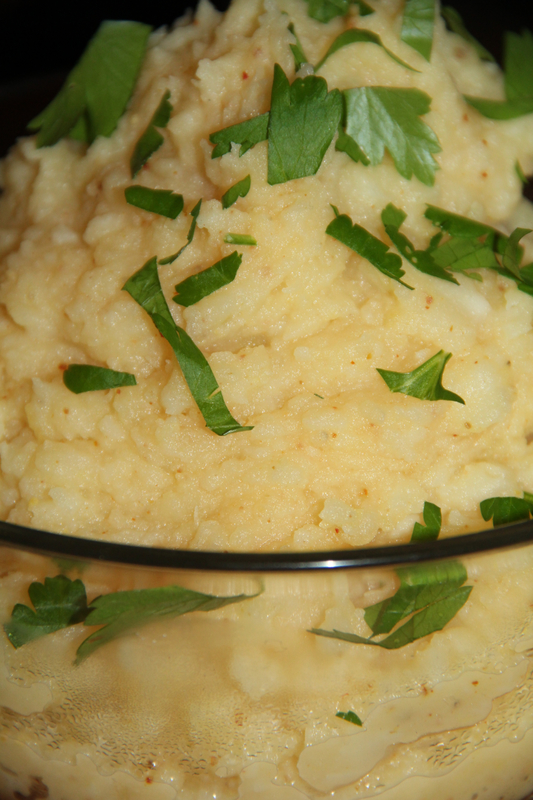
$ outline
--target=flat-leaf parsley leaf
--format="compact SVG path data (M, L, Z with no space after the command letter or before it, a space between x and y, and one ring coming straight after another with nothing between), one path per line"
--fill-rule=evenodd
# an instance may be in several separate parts
M163 337L167 339L173 350L194 399L209 429L220 436L235 432L250 430L252 428L241 426L231 415L225 403L216 379L206 358L188 335L185 330L175 324L163 295L157 269L157 257L153 257L136 273L129 279L123 287L146 311Z
M230 283L234 280L242 260L242 256L235 251L203 271L189 277L175 286L177 295L172 298L174 302L184 307L188 307L198 302L205 297Z
M465 96L465 100L485 117L500 120L506 120L533 113L533 35L526 29L520 34L506 31L504 43L504 86L506 99L502 101L492 100L470 96Z
M397 255L389 252L388 246L357 223L352 223L350 216L337 214L335 218L327 227L326 233L344 244L367 260L385 275L397 281L407 288L413 289L401 280L404 273L401 258Z
M193 240L198 217L201 209L202 199L200 199L190 212L192 219L187 236L187 241L177 252L160 260L158 264L163 265L173 263Z
M280 66L276 63L274 70L271 104L268 126L268 183L272 185L316 174L321 164L325 153L331 142L339 124L342 113L342 96L336 88L329 93L325 79L313 75L296 79L291 85Z
M153 189L139 185L135 185L125 188L125 198L128 204L159 215L172 219L176 219L181 212L184 204L182 195L173 193L171 190Z
M485 521L493 520L493 527L497 527L508 524L524 520L528 520L532 511L532 496L525 493L523 498L513 497L495 497L486 499L480 503L480 511Z
M437 539L441 530L442 520L442 516L441 509L436 505L427 501L424 503L423 514L424 525L418 522L415 522L411 538L411 542L418 541L432 541Z
M464 400L456 394L447 390L442 387L442 377L445 366L452 354L441 350L413 371L408 373L395 372L382 369L376 369L391 391L405 394L419 399L432 401L445 400L457 402L461 404L465 404Z
M134 178L155 151L156 152L163 143L164 139L162 135L157 129L166 127L169 121L172 110L172 106L169 101L170 91L166 90L147 127L137 142L130 160L130 166L131 176Z
M104 626L84 640L77 650L75 663L79 663L101 646L155 619L170 618L197 611L206 612L256 597L258 593L251 595L217 596L198 592L176 585L117 592L97 597L87 606L86 588L80 579L72 581L62 574L52 578L45 578L44 584L35 582L30 585L28 592L35 610L21 604L14 605L11 618L3 627L12 645L16 648L50 633L82 622L87 626Z
M13 609L11 619L4 625L4 629L12 645L17 648L31 641L84 620L88 612L86 593L84 585L80 579L72 581L64 575L59 575L53 578L45 578L44 583L34 582L30 585L28 593L35 610L23 604L16 604Z
M113 133L131 96L144 56L151 27L137 22L105 21L100 26L75 67L69 74L61 90L51 103L27 125L30 130L38 130L37 147L50 146L66 135L90 143L99 135L108 137Z
M66 387L72 392L78 394L90 391L104 390L136 385L136 379L134 375L130 373L117 371L107 368L83 364L70 364L63 374L63 381Z
M247 195L251 186L251 179L250 175L248 175L240 181L239 181L228 189L221 198L221 202L223 209L226 209L233 205L238 199Z
M387 234L395 246L404 258L410 262L415 268L424 273L457 284L457 281L441 266L435 262L431 252L427 250L425 251L416 250L407 237L399 230L407 216L404 211L400 210L391 203L389 203L380 215Z
M403 41L414 49L429 62L431 57L435 11L435 0L406 0L402 22L401 37Z
M430 110L431 97L418 89L369 86L344 90L345 106L346 132L357 144L373 166L380 164L387 148L393 159L397 170L405 179L410 179L413 174L423 183L430 186L434 185L435 173L439 167L432 154L442 151L437 136L430 127L419 118Z
M369 638L336 630L311 629L311 633L353 643L377 646L387 649L397 649L444 628L466 602L472 590L473 586L462 586L468 577L466 571L460 563L452 561L433 565L398 569L397 573L400 580L400 588L391 598L369 607L365 611L365 620L373 632ZM408 617L407 622L390 633L397 624ZM389 633L385 638L378 641L373 636Z
M128 633L133 629L159 618L171 618L195 611L210 611L257 596L241 594L236 596L222 597L201 593L175 585L117 592L99 597L92 602L84 624L88 626L97 625L104 626L87 638L80 646L77 651L76 663L80 663L98 648L110 641Z
M252 147L262 141L267 140L267 131L269 118L269 114L266 113L228 127L212 133L209 137L210 142L215 145L210 158L214 159L220 157L230 152L232 143L240 145L240 151L239 155L242 156Z

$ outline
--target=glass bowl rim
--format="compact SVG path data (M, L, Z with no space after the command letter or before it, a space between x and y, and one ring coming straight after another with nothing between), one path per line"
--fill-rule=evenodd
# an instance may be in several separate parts
M293 572L386 567L474 555L533 543L533 519L469 534L465 534L431 541L327 551L240 552L187 550L139 545L79 537L43 531L0 520L0 545L52 557L110 563L119 565L212 572Z

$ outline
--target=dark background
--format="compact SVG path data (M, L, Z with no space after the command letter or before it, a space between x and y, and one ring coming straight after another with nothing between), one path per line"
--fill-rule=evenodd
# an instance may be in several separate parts
M21 0L0 0L0 156L4 155L17 136L23 134L26 122L41 110L58 90L66 73L76 62L88 41L103 19L134 19L157 27L170 24L189 7L196 5L195 0L152 0L134 5L123 0L82 0L68 5L54 2L25 2ZM529 0L499 0L495 3L478 0L444 0L459 10L469 30L500 60L503 31L508 30L520 31L524 27L533 28L533 3ZM227 0L215 0L214 5L220 9L227 7Z

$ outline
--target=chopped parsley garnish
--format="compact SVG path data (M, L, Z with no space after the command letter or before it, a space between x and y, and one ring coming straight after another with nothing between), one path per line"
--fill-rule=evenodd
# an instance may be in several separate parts
M508 524L524 520L528 520L533 512L533 495L524 492L524 498L512 497L495 497L484 500L480 504L480 509L482 516L485 521L493 520L493 527L497 527Z
M481 282L481 275L470 270L481 269L491 269L517 283L517 288L526 293L533 294L533 272L532 263L519 267L524 252L520 242L521 238L531 232L530 229L516 228L509 237L486 224L447 211L434 206L428 206L424 216L452 236L442 244L440 238L431 244L428 251L438 265L453 272L458 272Z
M291 85L280 65L276 64L274 68L270 112L222 130L210 135L210 141L216 145L212 154L213 159L230 152L232 142L241 145L240 154L261 141L268 139L268 182L272 185L312 175L316 173L339 125L342 113L342 95L336 88L329 93L325 79L313 75L296 79Z
M441 148L437 137L431 128L418 117L430 111L431 98L425 93L417 89L370 86L345 90L345 133L351 137L373 166L381 164L386 148L392 157L398 172L408 180L414 175L423 183L430 186L434 185L435 173L439 167L432 154L440 152Z
M242 156L252 147L262 141L267 140L267 134L269 115L270 114L266 113L220 130L210 135L209 138L210 142L216 145L212 152L211 157L213 159L220 157L230 152L232 143L240 145L240 151L239 155Z
M63 381L66 387L72 392L78 394L91 391L104 390L136 385L136 379L134 375L129 373L117 371L107 368L82 364L71 364L63 374Z
M4 625L4 629L12 645L16 648L45 635L75 624L84 620L88 612L86 593L84 585L80 579L72 581L64 575L59 575L54 578L45 578L44 583L33 582L28 589L29 596L35 610L23 604L16 604L13 609L11 619Z
M177 252L160 260L158 264L163 265L172 263L176 260L191 242L193 239L196 228L197 221L201 208L202 200L201 198L191 211L189 215L193 218L187 235L187 241Z
M528 114L533 113L533 36L530 31L526 29L520 34L506 31L504 43L504 84L506 100L500 101L492 100L469 96L465 96L465 100L485 117L498 120L507 120Z
M483 60L494 62L495 60L490 52L468 32L460 15L453 7L446 6L441 9L441 13L451 31L457 34L472 46L475 50L478 56Z
M268 183L272 185L312 175L317 172L336 131L342 115L342 95L336 88L329 93L326 81L322 78L312 75L303 79L297 78L291 85L281 67L277 63L274 68L271 103L268 125Z
M392 392L405 394L423 400L433 401L444 400L457 402L461 404L465 404L464 400L458 395L443 388L442 383L442 377L445 366L452 354L441 350L413 371L408 373L395 372L382 369L376 369Z
M399 230L407 215L390 202L387 207L381 212L381 218L387 234L395 246L404 258L410 262L415 268L424 273L457 284L457 281L443 267L436 263L430 251L428 250L422 251L416 250L407 237Z
M452 236L465 237L478 237L488 233L492 233L495 229L485 224L469 218L456 214L435 206L428 205L424 215L428 219L436 226L447 232Z
M392 597L365 609L365 620L372 631L372 636L368 638L335 630L311 629L312 633L353 643L377 646L387 649L397 649L444 628L466 602L473 587L463 585L467 579L467 572L460 562L449 562L398 569L397 574L400 579L400 587ZM378 642L374 637L381 634L390 634ZM395 626L406 619L405 623L394 630Z
M251 185L251 178L249 174L246 177L229 188L224 194L221 199L222 207L226 209L233 205L240 197L245 197L249 192Z
M235 251L203 271L191 276L175 286L177 295L173 297L174 302L184 307L188 307L198 302L202 299L230 283L234 280L242 260L242 256Z
M133 179L151 156L155 152L160 148L164 141L164 137L157 129L166 127L169 121L173 108L169 101L170 91L166 90L147 127L137 142L130 160L130 172Z
M350 29L342 33L337 37L329 48L325 55L316 65L315 70L319 69L329 57L342 48L348 45L358 43L371 43L380 46L387 54L391 58L397 63L410 70L415 71L410 65L400 59L382 43L381 38L375 33L371 31L362 29Z
M12 645L16 648L50 633L82 622L87 626L103 626L84 640L77 651L75 664L80 663L101 646L151 621L162 617L171 618L195 611L208 611L258 596L241 594L236 596L222 597L201 593L175 585L127 591L121 591L98 597L87 606L86 588L80 579L72 581L63 574L52 578L45 578L44 584L35 582L30 585L28 592L35 611L28 606L20 604L15 605L11 618L3 627Z
M363 724L359 716L352 711L344 712L338 711L335 716L358 726L362 727Z
M289 32L294 36L295 40L295 44L290 44L290 48L294 58L296 73L304 64L309 62L304 52L300 41L296 33L293 23L289 23L288 28Z
M102 23L77 64L69 74L60 92L44 110L28 124L28 129L39 132L37 138L37 147L51 146L66 135L91 144L98 135L109 137L115 129L132 94L144 56L151 27L137 22L106 21Z
M353 0L305 0L308 5L308 15L319 22L326 23L338 16L343 16L347 13ZM358 5L360 15L364 16L374 13L373 8L366 3L365 0L354 0L354 4Z
M83 623L88 626L97 625L104 626L87 638L80 646L77 651L76 663L80 663L97 649L108 642L155 619L176 617L195 611L211 611L234 603L241 602L254 596L242 594L234 596L222 597L201 593L175 585L118 592L96 598L89 607L89 613Z
M436 505L427 501L424 503L423 514L424 525L418 522L415 522L411 538L411 542L418 541L433 541L437 539L441 530L442 520L442 516L441 509Z
M389 252L388 246L357 223L353 223L348 215L339 215L335 209L336 218L327 226L326 233L347 246L359 255L367 260L385 275L397 281L407 288L413 289L400 279L405 273L402 267L402 259L397 255Z
M171 190L153 189L139 185L136 185L125 188L125 196L127 203L152 213L167 217L171 219L176 219L181 212L184 204L182 195L173 193Z
M245 234L231 233L227 233L224 238L224 242L229 244L244 245L257 246L257 241L253 236Z
M230 433L251 430L251 427L243 427L232 417L226 405L215 377L205 357L185 331L174 323L162 291L157 268L157 257L153 257L136 273L127 281L123 288L150 316L156 327L172 348L194 399L209 429L218 435L225 435Z
M401 34L401 40L413 48L429 62L431 57L435 12L435 0L406 0L403 16Z

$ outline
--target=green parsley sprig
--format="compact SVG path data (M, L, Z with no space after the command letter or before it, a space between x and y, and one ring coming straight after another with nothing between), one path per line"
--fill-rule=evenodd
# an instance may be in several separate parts
M495 497L486 499L480 503L480 511L485 521L493 520L493 527L510 524L521 521L528 520L533 512L533 494L524 492L523 498L513 497Z
M251 430L251 427L242 427L231 415L226 405L215 377L207 360L183 328L175 325L162 291L157 268L157 257L153 257L136 273L127 281L123 288L148 313L158 330L171 346L193 397L209 429L221 436L236 432Z
M242 261L242 256L236 250L208 268L187 278L175 286L177 295L172 298L175 303L184 307L188 307L198 302L209 295L232 282L235 278Z
M389 247L383 242L357 223L353 223L347 215L342 215L334 208L336 216L326 229L326 233L342 243L364 258L384 274L409 289L413 288L401 280L404 274L401 258L397 255L389 252Z
M429 186L434 184L435 174L439 167L433 156L442 151L435 132L419 118L430 111L431 98L425 92L410 88L392 88L380 86L368 86L345 90L343 94L345 99L345 133L353 140L372 166L380 164L387 149L392 157L397 171L408 180L414 175L423 183Z
M417 51L426 61L430 62L433 40L433 36L435 13L435 0L406 0L402 21L401 38L404 42Z
M315 174L321 165L324 155L336 132L342 115L342 94L336 89L328 92L327 84L324 79L313 75L302 79L298 77L291 85L280 66L275 64L267 132L268 142L268 184L273 185Z
M468 95L464 95L466 102L487 118L498 120L507 120L528 114L533 113L533 36L530 31L526 29L520 34L506 32L504 42L504 85L506 100L500 101L485 99Z
M130 386L134 386L137 384L135 376L130 373L117 371L107 368L83 364L72 364L63 372L63 381L66 387L73 393L78 394L93 391L112 389Z
M458 395L443 388L442 383L443 372L446 364L452 355L441 350L410 373L405 373L390 371L382 369L376 369L391 391L405 394L422 400L435 401L442 400L453 401L464 405L465 401Z
M381 213L381 218L387 234L397 249L405 259L421 272L456 284L458 283L453 276L435 261L430 250L416 250L410 241L404 234L400 232L400 228L407 216L405 212L397 208L390 202Z
M221 199L221 203L224 210L230 207L240 198L246 197L251 188L251 176L248 175L229 188L223 195Z
M171 219L176 219L183 209L184 202L181 194L174 193L170 190L154 189L138 185L125 188L125 199L128 204L158 215L164 216Z
M45 578L44 585L36 581L29 586L28 594L35 610L23 604L15 604L11 618L3 627L12 645L17 648L53 632L82 623L86 626L102 626L85 639L77 650L75 663L79 664L103 645L134 630L151 621L162 618L171 618L195 611L209 611L258 596L244 594L223 597L200 593L177 585L117 592L97 597L88 605L85 586L80 579L72 581L63 574L52 578Z
M397 649L444 628L448 624L467 601L473 587L463 585L467 579L467 572L463 565L455 561L398 569L397 574L400 580L400 587L392 597L365 609L365 620L373 634L367 638L337 630L311 629L314 634L357 644L377 646L387 649ZM385 638L377 640L373 637L389 633ZM408 620L402 625L396 627L402 620Z
M160 148L164 141L164 138L157 128L165 128L169 122L173 106L169 103L170 91L166 90L147 127L137 142L130 160L130 171L133 179L153 154Z
M37 131L37 147L51 146L65 136L92 144L98 135L109 137L115 129L132 94L144 56L151 27L137 22L106 21L102 23L73 70L69 74L60 92L44 110L27 125L30 130Z
M528 294L533 294L533 263L521 266L524 251L519 241L532 230L524 228L517 228L508 236L488 225L466 217L458 215L435 206L428 205L424 216L444 232L450 234L450 238L443 242L441 235L434 238L427 251L439 266L451 272L460 273L481 282L482 278L474 269L490 269L516 282L518 289Z
M177 252L160 260L158 265L166 265L174 262L182 253L191 242L192 242L196 228L198 217L200 213L202 202L201 198L193 208L190 213L192 220L187 236L187 241Z
M433 541L437 539L441 530L442 520L442 516L441 509L436 505L427 501L424 503L423 514L424 524L415 522L411 538L411 542L428 541Z

